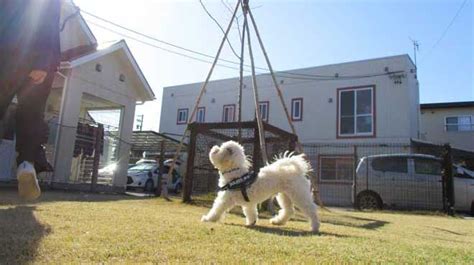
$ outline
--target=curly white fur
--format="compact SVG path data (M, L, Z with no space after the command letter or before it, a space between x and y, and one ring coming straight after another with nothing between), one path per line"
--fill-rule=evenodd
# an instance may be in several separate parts
M201 221L206 222L216 222L224 216L225 212L237 205L241 206L246 217L246 225L252 225L256 224L258 218L257 205L278 193L277 200L281 208L278 214L269 220L271 224L278 225L283 225L291 218L294 213L294 206L301 210L305 216L307 216L311 223L311 231L318 232L320 224L317 213L317 207L312 198L310 181L305 176L311 169L310 164L304 159L303 155L293 155L293 153L286 152L277 157L274 162L260 169L257 179L247 191L250 202L245 201L240 191L220 191L215 200L212 208L207 215L203 216ZM214 146L211 150L209 156L211 162L215 168L219 170L219 186L224 186L229 182L240 177L249 171L250 163L245 155L243 146L233 141L228 141L219 146Z

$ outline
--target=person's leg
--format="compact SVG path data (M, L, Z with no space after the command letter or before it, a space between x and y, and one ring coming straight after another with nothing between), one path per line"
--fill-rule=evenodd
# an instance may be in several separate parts
M9 106L12 100L23 82L25 73L24 73L14 65L9 62L11 56L10 56L5 53L0 53L0 58L2 58L2 62L0 64L0 120L3 120Z
M16 115L16 133L17 137L18 165L17 175L19 195L24 198L31 200L36 199L42 194L39 186L35 168L35 163L41 154L42 144L46 142L47 138L47 126L43 119L45 107L51 88L52 82L54 77L54 73L50 73L42 84L38 85L33 85L29 82L21 87L17 95L18 99L18 103Z
M24 161L35 162L42 144L47 143L48 131L48 127L44 119L45 106L50 92L54 76L54 73L49 73L47 77L43 83L39 85L35 85L27 84L21 88L18 94L18 103L16 115L17 152L19 152L18 161L20 163Z

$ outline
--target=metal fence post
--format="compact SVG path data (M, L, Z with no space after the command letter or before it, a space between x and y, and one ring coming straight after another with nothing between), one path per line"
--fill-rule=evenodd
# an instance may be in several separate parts
M358 163L358 152L357 147L355 144L353 147L353 176L352 195L352 203L355 208L355 201L357 189L357 175L356 171Z
M446 144L442 147L444 148L443 159L443 173L442 177L443 177L442 181L443 193L443 203L444 211L451 215L454 214L454 190L453 175L453 171L452 152L450 144Z
M96 189L98 178L98 174L100 159L101 147L104 129L104 127L102 124L98 124L98 126L95 134L94 151L93 166L92 170L91 187L91 191L95 191Z
M155 195L159 197L162 193L166 198L167 196L167 190L168 182L167 182L169 178L164 177L164 169L165 149L165 142L161 141L160 147L159 166L159 180L161 181L157 181L157 187L155 191Z

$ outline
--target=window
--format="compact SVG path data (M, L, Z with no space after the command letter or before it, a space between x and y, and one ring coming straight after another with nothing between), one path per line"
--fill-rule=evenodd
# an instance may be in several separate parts
M414 159L415 167L415 173L418 174L422 174L435 175L440 176L441 174L441 163L438 161L430 159L422 158L416 158Z
M205 122L205 107L198 107L196 117L196 122L202 123Z
M462 116L456 116L446 117L445 120L445 125L446 131L474 131L474 117L468 116L469 115L466 115Z
M345 89L339 89L338 94L338 136L372 136L375 134L374 123L374 86L370 86L366 87Z
M384 172L408 173L407 162L407 158L405 157L381 157L379 158L374 158L371 164L373 169L374 170Z
M263 102L259 102L259 112L263 121L268 122L269 118L269 101L261 101Z
M222 121L225 122L232 122L234 121L235 111L235 104L232 104L228 105L224 105L223 108L223 116Z
M320 177L321 181L328 181L347 182L351 182L353 179L354 165L352 157L337 157L325 156L320 158Z
M303 98L296 98L291 100L291 116L293 121L301 121L303 117Z
M186 124L187 122L188 114L188 110L187 108L185 109L178 109L177 118L177 124Z

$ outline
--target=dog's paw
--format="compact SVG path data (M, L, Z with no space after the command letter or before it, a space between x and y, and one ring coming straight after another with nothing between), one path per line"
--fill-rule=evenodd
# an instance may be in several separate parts
M209 220L204 214L201 219L201 222L209 222Z
M246 226L249 227L255 226L257 221L256 219L255 221L251 222L246 222Z
M281 219L277 217L274 217L270 219L269 222L273 225L284 225L284 223Z

